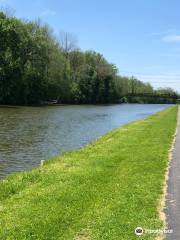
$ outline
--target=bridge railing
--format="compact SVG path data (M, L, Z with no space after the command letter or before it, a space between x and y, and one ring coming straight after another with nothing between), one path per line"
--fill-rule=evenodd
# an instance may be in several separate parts
M179 96L175 94L163 94L147 93L129 93L128 92L127 97L146 97L161 98L166 98L177 99L178 101L179 97Z

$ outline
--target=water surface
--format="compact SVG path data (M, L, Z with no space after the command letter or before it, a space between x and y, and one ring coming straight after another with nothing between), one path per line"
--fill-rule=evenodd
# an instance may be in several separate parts
M115 128L132 121L140 119L159 111L169 106L170 105L132 104L120 104L122 105L84 106L70 106L32 107L0 108L0 178L3 178L7 175L13 172L21 171L30 169L34 166L39 165L41 160L57 155L65 151L79 148L96 138Z

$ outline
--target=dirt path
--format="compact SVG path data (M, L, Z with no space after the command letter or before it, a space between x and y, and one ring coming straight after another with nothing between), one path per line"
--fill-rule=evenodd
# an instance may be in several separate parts
M168 229L172 229L173 231L174 232L166 235L166 239L171 240L180 240L180 108L179 106L178 119L178 123L176 140L173 152L172 159L170 165L169 173L168 186L167 196L166 203L166 209L165 211L168 225Z

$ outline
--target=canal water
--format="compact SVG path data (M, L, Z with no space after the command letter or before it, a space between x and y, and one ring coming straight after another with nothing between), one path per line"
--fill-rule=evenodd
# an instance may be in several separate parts
M41 160L50 158L68 150L77 149L87 144L87 143L113 129L132 121L144 118L169 106L170 105L132 104L123 104L119 105L103 105L95 106L91 105L77 106L61 106L39 107L27 107L5 108L0 108L0 180L11 173L30 169L35 166L39 165Z

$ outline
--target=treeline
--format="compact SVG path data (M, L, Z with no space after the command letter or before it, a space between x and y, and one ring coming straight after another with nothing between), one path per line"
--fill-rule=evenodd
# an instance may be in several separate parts
M55 100L59 103L70 103L91 104L104 103L117 103L122 101L139 102L158 102L158 99L148 98L128 97L128 93L154 93L155 91L149 83L144 83L134 78L130 78L119 76L116 66L110 63L100 54L93 51L88 51L84 52L76 47L75 40L70 34L62 33L59 40L53 35L51 30L48 26L43 24L39 21L32 22L23 20L8 16L0 11L0 104L16 104L27 105L44 103L50 101ZM160 89L161 92L165 91L173 95L175 92L171 89Z

